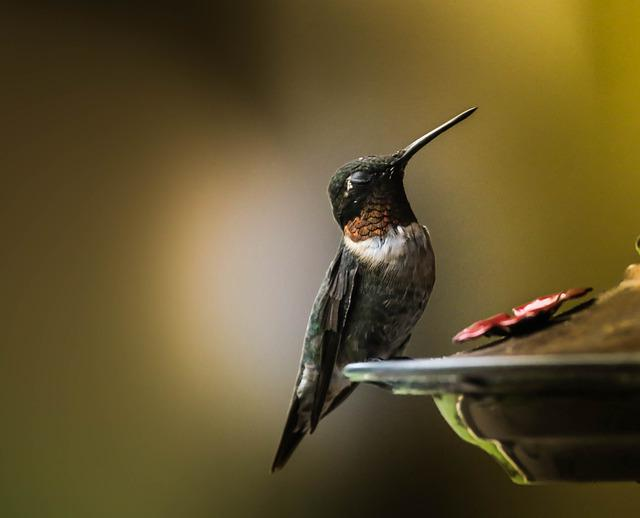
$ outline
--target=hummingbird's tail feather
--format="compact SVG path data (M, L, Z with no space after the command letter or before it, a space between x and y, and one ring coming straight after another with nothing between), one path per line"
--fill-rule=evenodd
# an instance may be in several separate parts
M307 433L306 431L296 431L295 429L298 423L299 413L300 399L294 394L289 411L287 419L277 451L275 455L271 469L272 473L283 468L298 445Z
M309 431L296 431L295 428L298 423L300 400L296 395L294 395L280 443L277 450L271 469L272 473L283 468L300 442ZM321 417L325 417L338 406L353 392L359 383L352 383L341 391L333 400L323 413Z
M322 418L326 417L330 413L346 399L357 387L360 383L352 383L344 389L333 399L331 403L328 407L323 413Z

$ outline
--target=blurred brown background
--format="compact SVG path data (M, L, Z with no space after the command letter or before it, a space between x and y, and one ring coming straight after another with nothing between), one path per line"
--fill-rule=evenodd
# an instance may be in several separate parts
M450 337L467 322L508 308L531 297L575 285L611 286L634 259L633 243L638 232L640 89L640 7L636 2L564 1L370 1L179 2L139 3L23 2L3 5L0 21L2 164L2 311L0 513L3 517L391 516L394 511L408 516L579 517L636 515L640 494L635 484L515 487L487 455L457 440L428 399L398 397L364 386L303 444L286 470L272 477L267 471L283 424L310 305L340 238L325 197L328 178L339 165L362 154L391 152L472 104L481 107L473 117L432 144L411 163L406 185L417 216L431 229L438 260L437 289L407 351L416 357L451 353Z

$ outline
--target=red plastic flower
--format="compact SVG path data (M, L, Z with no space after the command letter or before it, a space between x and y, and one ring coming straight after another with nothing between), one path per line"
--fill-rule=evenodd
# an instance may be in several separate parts
M581 297L590 292L592 288L572 288L561 292L537 298L530 302L512 309L513 315L501 313L480 321L475 322L458 333L453 337L453 341L458 343L467 341L483 336L505 336L522 334L533 331L548 322L564 301Z

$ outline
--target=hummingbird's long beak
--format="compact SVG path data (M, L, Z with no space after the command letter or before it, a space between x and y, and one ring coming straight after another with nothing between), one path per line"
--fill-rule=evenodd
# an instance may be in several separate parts
M461 113L413 142L406 147L399 153L398 160L405 163L416 153L427 144L444 132L468 117L477 109L477 107L473 107Z

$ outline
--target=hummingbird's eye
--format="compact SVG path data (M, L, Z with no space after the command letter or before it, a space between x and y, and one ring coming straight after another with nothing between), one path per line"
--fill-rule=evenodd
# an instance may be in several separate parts
M350 182L354 184L363 184L367 183L371 181L371 175L366 173L362 171L356 171L356 172L352 174L349 178Z

